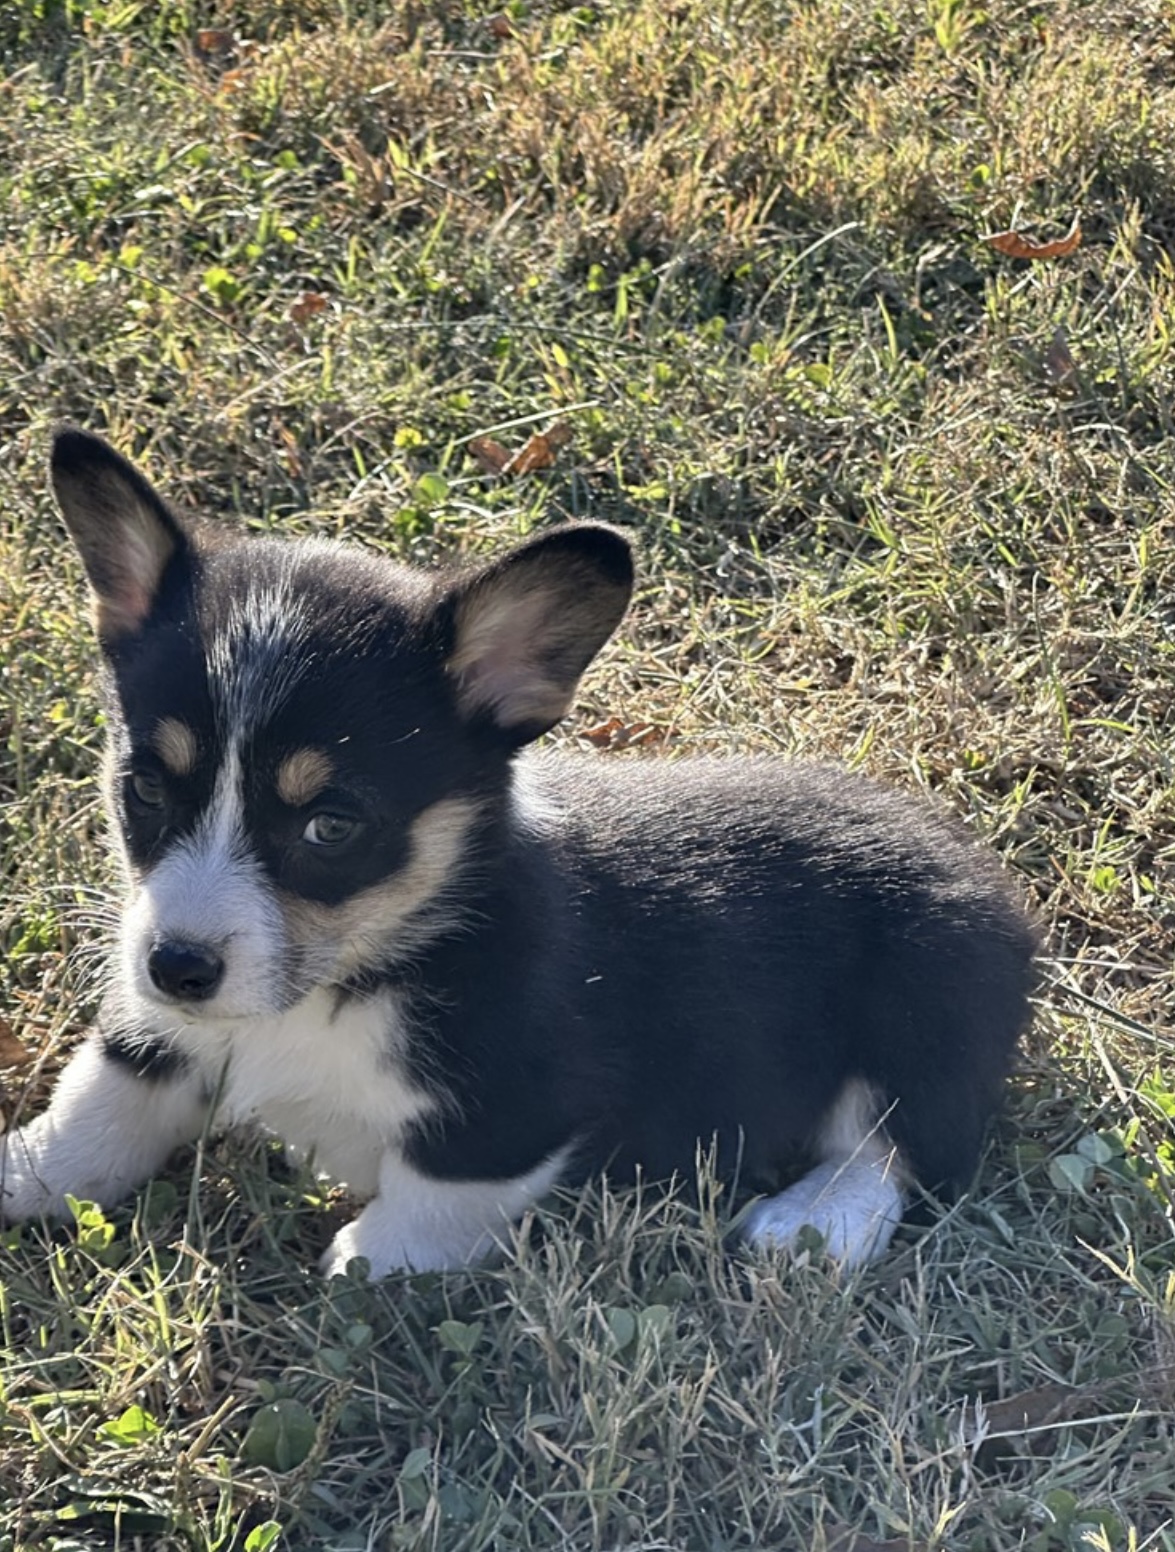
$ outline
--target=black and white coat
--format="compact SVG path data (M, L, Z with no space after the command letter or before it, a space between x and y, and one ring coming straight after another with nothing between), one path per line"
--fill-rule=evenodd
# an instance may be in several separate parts
M693 1170L699 1143L758 1200L743 1221L752 1244L787 1246L810 1223L850 1266L880 1254L901 1217L911 1185L953 1191L970 1181L1028 1009L1033 937L995 862L922 802L838 770L761 758L627 761L524 751L567 710L581 673L621 619L632 587L631 550L619 532L595 524L552 528L480 569L433 575L339 544L240 537L178 519L142 476L96 437L67 429L54 444L53 485L95 593L111 734L106 784L128 888L99 1025L64 1070L47 1111L2 1141L3 1215L11 1221L63 1211L66 1194L113 1203L211 1125L258 1121L368 1202L326 1252L328 1273L364 1256L374 1273L461 1266L486 1255L549 1189L598 1171L658 1178Z

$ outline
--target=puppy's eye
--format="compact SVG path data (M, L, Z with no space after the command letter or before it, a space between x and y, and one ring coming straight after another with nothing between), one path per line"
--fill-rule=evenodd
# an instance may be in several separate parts
M302 839L313 846L324 847L338 846L351 839L359 827L358 821L337 813L323 812L313 815L304 829Z
M141 806L151 809L160 809L165 805L166 795L163 780L157 773L146 770L132 772L130 778L130 786L133 796Z

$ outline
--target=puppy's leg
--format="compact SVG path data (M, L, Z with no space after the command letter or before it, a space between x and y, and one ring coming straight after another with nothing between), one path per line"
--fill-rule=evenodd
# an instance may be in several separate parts
M885 1250L901 1220L905 1204L904 1175L894 1149L877 1118L876 1106L867 1085L854 1080L846 1085L822 1125L817 1148L823 1162L785 1191L756 1204L744 1220L743 1235L754 1248L792 1248L804 1226L814 1227L822 1236L829 1254L848 1269L876 1260Z
M398 1270L456 1270L476 1263L509 1243L512 1224L560 1180L571 1149L560 1149L524 1175L505 1180L444 1180L422 1175L397 1152L388 1152L381 1163L378 1193L349 1225L338 1233L321 1260L321 1271L328 1276L342 1275L352 1257L366 1258L373 1278Z
M45 1113L0 1140L0 1221L17 1222L40 1215L64 1216L66 1194L108 1206L123 1198L157 1171L175 1148L198 1137L208 1114L208 1103L198 1076L182 1067L160 1076L146 1075L106 1048L101 1035L91 1035L64 1069Z

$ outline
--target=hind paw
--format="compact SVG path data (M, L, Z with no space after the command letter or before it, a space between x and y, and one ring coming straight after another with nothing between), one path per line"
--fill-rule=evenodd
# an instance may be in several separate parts
M884 1252L900 1222L905 1199L887 1160L851 1159L843 1162L822 1164L781 1193L754 1204L742 1223L743 1237L753 1248L767 1250L794 1249L804 1227L812 1227L822 1235L828 1254L845 1268L854 1268L878 1258Z

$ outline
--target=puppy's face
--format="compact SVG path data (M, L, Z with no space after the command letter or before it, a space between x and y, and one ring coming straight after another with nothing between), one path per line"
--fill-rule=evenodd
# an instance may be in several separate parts
M111 652L116 717L109 790L133 889L123 928L123 973L142 995L205 1017L238 1017L285 1009L312 988L402 960L453 915L453 885L471 859L477 815L504 778L504 760L457 715L414 575L373 559L324 546L257 541L204 555L163 588L141 631Z
M109 668L111 728L107 786L131 888L120 940L123 978L145 1000L187 1019L237 1019L285 1010L318 985L342 986L403 962L460 921L470 879L476 879L479 829L503 799L511 753L562 715L584 666L621 617L631 583L631 561L623 539L602 527L555 530L486 569L439 581L376 556L324 543L209 539L178 521L136 471L96 438L67 430L54 445L53 482L96 594L98 630Z

